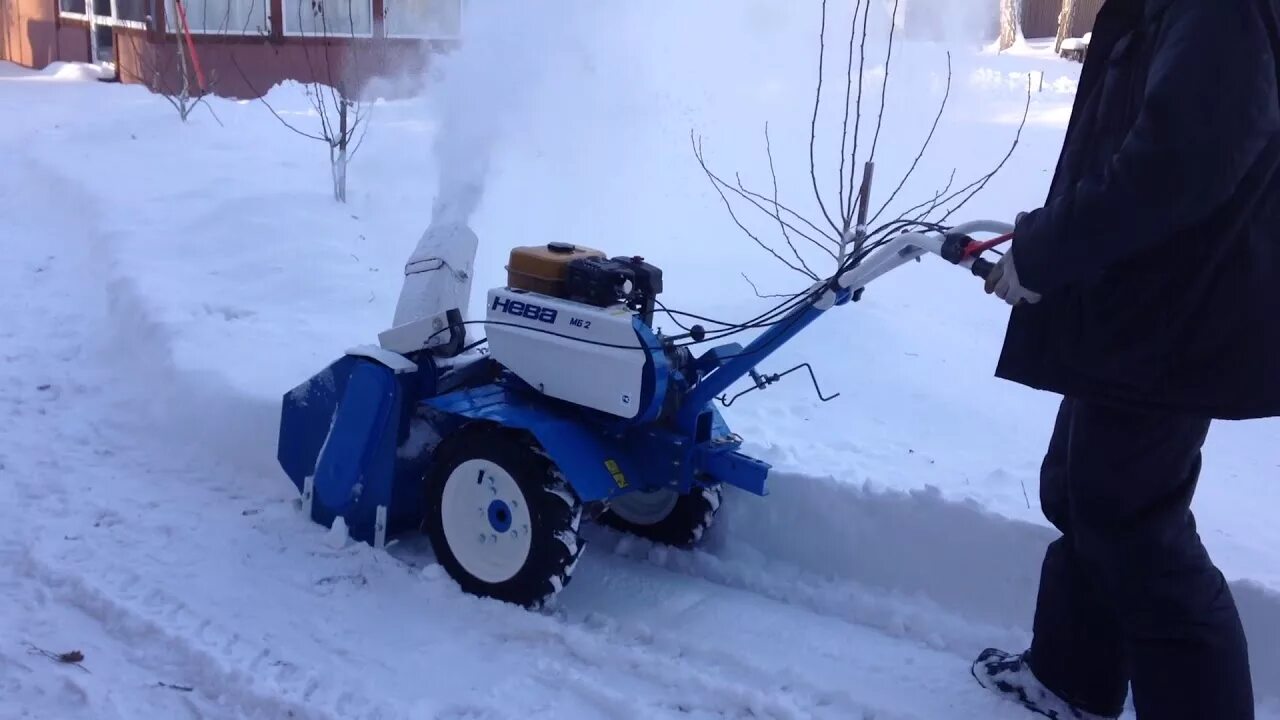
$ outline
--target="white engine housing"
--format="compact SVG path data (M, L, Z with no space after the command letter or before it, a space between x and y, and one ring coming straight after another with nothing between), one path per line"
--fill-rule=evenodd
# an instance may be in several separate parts
M486 332L492 358L543 394L627 419L634 419L641 412L641 395L648 352L642 345L634 325L636 313L621 304L603 308L511 288L495 288L488 295Z

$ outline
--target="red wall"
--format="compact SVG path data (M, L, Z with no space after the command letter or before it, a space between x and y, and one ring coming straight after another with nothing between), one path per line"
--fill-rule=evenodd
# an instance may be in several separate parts
M70 62L90 62L90 49L89 32L87 23L74 23L62 22L57 28L57 47L59 60Z
M284 80L291 79L306 83L317 82L337 86L343 84L358 87L374 75L413 72L420 76L427 48L421 42L401 40L347 40L330 41L290 38L282 42L269 42L258 37L206 36L195 35L194 45L210 91L224 97L257 98ZM122 82L144 84L158 91L176 93L182 88L182 82L175 38L138 30L116 29L115 40L119 76ZM197 87L193 65L188 62L189 88L194 95Z
M56 0L0 0L0 60L6 60L31 67L40 68L58 59L58 36L56 24Z

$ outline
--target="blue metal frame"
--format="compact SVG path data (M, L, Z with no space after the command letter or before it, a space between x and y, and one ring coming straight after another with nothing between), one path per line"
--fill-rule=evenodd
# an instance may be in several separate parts
M278 459L283 469L301 492L312 483L311 520L328 527L338 515L344 518L352 538L372 543L377 533L377 508L384 507L387 513L385 531L390 534L419 522L422 493L416 463L403 461L397 454L397 445L406 424L404 399L417 391L415 373L400 374L377 362L363 357L345 356L285 395L282 404Z
M698 484L726 483L763 496L770 466L740 453L741 440L732 434L712 401L830 308L850 301L850 291L818 288L802 304L744 348L732 343L706 351L681 372L671 367L661 341L638 317L635 321L636 335L647 355L639 414L628 420L549 398L507 373L494 374L496 366L485 360L446 376L425 357L417 372L396 372L371 358L346 356L283 397L279 454L280 463L300 490L314 479L312 519L325 525L341 514L357 540L373 541L377 506L388 507L388 535L417 525L425 509L422 478L431 460L430 451L413 458L397 453L414 415L424 417L443 438L469 422L487 422L531 432L584 502L606 501L631 492L671 488L685 494ZM501 523L501 508L495 508L491 521Z
M660 340L649 326L644 323L638 315L633 320L633 328L647 355L641 401L642 409L631 422L637 424L654 422L659 416L672 379L672 371Z
M812 299L807 299L805 303L774 324L746 347L734 354L722 354L723 348L718 348L699 358L699 362L708 357L714 365L701 379L685 399L677 420L677 425L682 431L693 432L699 416L708 405L785 343L794 337L827 311L817 306ZM833 307L848 303L852 293L846 289L833 289L835 296Z

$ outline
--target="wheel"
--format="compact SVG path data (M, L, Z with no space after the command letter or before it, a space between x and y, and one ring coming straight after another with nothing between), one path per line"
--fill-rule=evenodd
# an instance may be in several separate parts
M683 548L691 547L700 541L706 531L713 523L722 501L722 485L697 486L688 494L682 495L673 490L661 490L650 492L633 492L613 500L597 520L602 524L662 544Z
M427 478L427 509L424 526L440 563L465 592L529 607L538 607L568 584L584 544L578 533L582 507L575 494L532 436L502 429L465 429L440 445Z

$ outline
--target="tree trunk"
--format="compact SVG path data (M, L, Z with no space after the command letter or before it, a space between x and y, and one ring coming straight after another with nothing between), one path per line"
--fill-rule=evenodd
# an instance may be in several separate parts
M179 114L182 122L186 123L190 113L190 81L186 51L186 47L182 41L182 37L178 35L176 44L178 65L181 78L181 89L175 103L178 108Z
M1021 34L1020 24L1021 18L1020 5L1022 0L1001 0L999 49L1002 51L1010 48L1016 43Z
M345 95L340 95L338 104L339 122L339 134L331 140L331 161L333 174L334 192L335 201L345 203L347 199L346 186L349 142L350 138L349 127L349 113L350 103Z
M1059 20L1059 27L1057 32L1055 48L1055 53L1061 53L1062 46L1065 39L1072 36L1072 32L1076 14L1076 0L1063 0L1063 4Z

